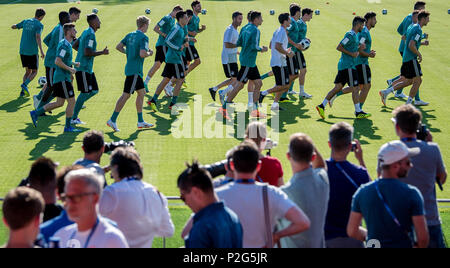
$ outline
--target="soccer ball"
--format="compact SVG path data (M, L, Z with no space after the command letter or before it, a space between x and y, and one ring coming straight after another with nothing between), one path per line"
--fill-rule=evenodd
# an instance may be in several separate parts
M43 87L47 82L46 78L47 77L43 76L39 78L38 81L39 86Z
M315 10L315 15L320 15L320 10L316 9L318 10Z
M310 46L310 41L308 39L304 39L302 40L301 40L299 44L303 46L302 47L305 49L303 50L307 50Z
M151 11L148 7L145 11L146 14L150 14L151 12Z
M202 9L201 13L204 15L208 12L207 11L206 9Z
M383 9L382 12L383 15L386 15L387 13L387 9Z
M275 14L275 10L271 9L273 10L270 10L270 15L274 15Z
M92 13L97 14L98 13L98 9L96 8L95 7L92 11Z

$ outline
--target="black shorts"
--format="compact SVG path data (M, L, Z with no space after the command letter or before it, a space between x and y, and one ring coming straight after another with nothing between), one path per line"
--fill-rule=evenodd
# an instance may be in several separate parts
M36 70L38 69L39 61L39 56L37 55L38 54L29 56L30 55L22 55L22 54L20 55L23 68L27 68L32 70Z
M305 58L303 54L303 52L299 51L300 52L296 52L296 58L298 62L299 70L306 68L306 63Z
M371 82L371 70L368 64L361 64L356 66L358 83L359 85L370 84Z
M341 83L344 87L347 83L350 87L354 87L358 86L358 79L357 72L355 69L349 68L350 69L339 70L334 82L336 84Z
M223 67L225 75L228 78L237 78L238 72L239 72L239 68L237 63L230 63L226 64L223 64Z
M46 75L47 87L51 87L53 84L53 78L55 70L55 68L48 67L44 67L46 68Z
M75 97L74 89L73 88L72 83L66 81L62 81L62 82L55 83L52 87L53 92L53 96L65 99L69 99Z
M145 88L143 79L142 78L142 77L136 74L137 75L127 76L124 85L124 89L123 91L124 93L133 94L135 91L140 90Z
M166 63L164 70L162 74L162 77L169 78L184 79L185 76L184 71L185 67L184 64L176 64Z
M272 69L275 79L277 87L278 86L283 86L288 85L290 80L289 78L289 74L288 67L282 67L274 66L276 67L272 67Z
M401 56L402 58L403 56L403 52L399 52Z
M237 80L245 84L249 81L247 80L257 80L261 79L261 77L257 66L253 67L249 67L241 66L241 68L237 77Z
M195 46L189 45L189 47L187 47L185 51L186 55L186 60L189 62L193 61L200 58L197 49L196 50Z
M415 58L412 60L407 62L403 62L402 66L401 67L401 76L402 76L408 79L412 79L413 78L422 76L421 66L420 65Z
M289 73L290 76L294 75L298 75L299 71L299 63L295 54L294 57L291 58L287 57L287 65Z
M77 71L75 75L76 76L77 86L79 91L83 93L89 93L93 91L97 91L99 90L96 78L94 73L91 74L87 72Z
M167 51L167 47L165 46L159 46L155 48L157 49L156 50L155 61L156 62L164 63Z
M186 57L187 56L182 56L183 63L184 67L184 69L186 72L189 68L189 65L187 60Z

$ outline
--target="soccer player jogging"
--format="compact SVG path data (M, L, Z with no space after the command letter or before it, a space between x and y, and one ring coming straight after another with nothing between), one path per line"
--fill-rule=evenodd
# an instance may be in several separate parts
M229 92L226 100L220 110L220 111L225 119L229 119L227 111L227 105L229 105L248 81L253 81L254 89L252 100L249 93L249 110L251 117L265 118L267 116L261 113L260 113L258 109L259 95L262 84L261 77L256 63L257 53L259 52L264 53L268 51L268 48L264 46L262 47L259 46L260 38L260 32L258 28L263 22L262 14L257 11L251 12L251 23L242 30L237 43L237 47L242 47L240 55L240 62L241 68L238 75L237 80L232 86L233 90ZM254 103L250 103L251 100Z
M45 55L42 48L41 35L42 31L44 27L41 22L45 16L45 10L39 7L35 12L35 17L33 18L27 19L17 24L11 26L12 29L23 29L21 38L20 47L20 55L22 63L23 68L25 68L25 73L23 77L23 82L21 85L21 89L20 96L30 97L30 94L28 88L28 84L34 79L37 74L39 62L38 47L39 47L41 58L44 59Z
M187 24L189 19L185 11L180 11L175 15L178 22L169 34L165 41L168 47L168 51L166 55L166 64L162 75L163 79L157 88L156 92L153 97L148 103L153 111L157 112L156 105L159 95L173 77L175 80L175 86L172 99L169 108L175 116L177 114L181 111L175 106L185 77L185 68L182 57L183 50L189 46L185 33L184 28Z
M235 82L238 74L239 69L237 61L238 48L236 46L239 36L238 27L241 26L243 19L243 14L239 12L234 12L232 16L232 24L227 27L225 31L223 40L222 61L224 71L225 75L228 79L224 81L218 85L214 87L209 89L213 101L216 101L216 93L219 89L229 85Z
M200 2L196 0L191 3L191 6L193 11L193 15L192 19L188 22L188 31L189 37L194 38L200 33L206 30L205 24L200 27L200 19L198 16L202 10L202 6ZM186 48L186 59L188 63L189 67L186 73L186 76L201 64L200 57L194 42L190 41L189 43L189 47ZM194 62L191 64L192 60Z
M125 80L123 93L116 103L115 109L110 119L106 124L116 132L120 131L116 123L118 116L125 104L134 92L137 92L136 105L138 120L137 129L144 129L153 127L153 124L144 122L142 110L145 94L145 88L143 78L143 67L144 59L153 55L153 51L149 47L149 39L145 34L148 29L150 20L145 16L138 16L136 23L138 29L126 35L125 38L115 47L119 52L126 54L127 60L125 70L126 80Z
M297 61L298 59L299 71L299 97L302 98L309 99L313 96L307 93L306 93L304 89L306 72L307 72L305 58L302 51L306 49L300 45L301 49L297 49L296 56ZM312 9L307 8L302 9L302 18L298 22L299 42L306 39L307 31L307 26L306 22L308 22L312 19L313 13Z
M177 13L183 9L178 5L173 8L172 12L161 19L154 28L153 31L159 35L155 48L156 46L155 62L153 66L149 71L144 83L147 91L148 89L148 84L154 75L165 61L167 50L167 46L165 40L172 29L175 25L175 18Z
M278 19L281 25L274 33L271 43L271 54L272 52L271 63L272 71L275 77L276 86L271 89L264 91L260 92L259 102L262 103L264 97L271 93L286 92L289 88L290 81L288 68L287 64L286 57L293 58L294 54L288 46L288 38L286 30L290 25L291 21L289 13L280 14ZM277 95L271 108L273 111L281 110L278 101L281 96Z
M422 28L428 25L430 13L424 10L421 10L418 15L418 24L415 24L408 29L406 37L406 45L403 54L403 63L401 69L401 75L405 77L405 81L392 86L385 90L380 91L380 94L383 105L386 105L387 96L395 90L401 89L411 84L412 84L409 96L405 104L412 104L414 96L415 96L422 82L421 78L422 74L420 63L422 62L422 56L418 49L422 45L428 45L428 41L422 42L423 35Z
M362 47L365 50L365 44L359 44L357 33L361 32L364 26L365 19L357 15L353 20L352 25L352 30L348 31L337 47L337 50L341 52L341 57L338 64L338 73L334 82L335 86L327 95L323 102L316 107L319 114L322 119L325 119L325 107L336 94L343 89L346 84L350 87L343 90L352 92L352 96L355 109L355 114L356 118L368 118L370 115L361 110L359 102L359 93L357 73L355 66L356 60L359 54L358 50Z
M108 55L110 50L106 47L101 51L97 51L97 43L95 34L100 27L101 22L96 14L91 14L87 16L89 28L84 31L78 40L74 43L74 48L78 50L76 61L80 62L80 66L76 69L77 71L75 75L77 82L78 90L81 92L77 99L71 123L75 125L80 124L86 124L78 118L78 116L85 102L97 94L99 90L96 78L93 69L94 57L102 55Z
M371 50L372 43L372 39L370 34L370 30L376 25L377 21L376 17L376 13L372 12L368 12L364 17L366 21L365 26L361 32L357 34L358 39L361 45L364 44L365 48L360 45L359 51L359 55L356 60L356 66L358 82L360 90L359 101L361 110L363 106L366 100L371 87L371 70L369 64L369 58L374 58L376 55L376 51ZM347 88L337 93L332 99L329 103L331 108L335 99L339 96L345 94L353 92Z
M407 31L410 26L417 23L417 18L418 12L425 9L426 3L422 1L417 1L414 5L414 11L406 16L398 27L397 30L401 37L400 45L398 51L403 58L403 52L405 48L405 44ZM400 75L399 75L394 78L386 80L389 86L395 85L397 83L402 82L406 79ZM399 89L401 90L396 91L395 97L400 98L407 98L407 96L403 93L403 89ZM415 99L420 102L419 92Z
M63 28L65 38L58 43L55 62L56 67L53 79L53 94L56 98L56 102L50 103L36 110L31 111L30 114L32 120L35 127L37 126L37 122L38 116L55 109L63 106L67 99L68 104L66 108L66 119L64 132L80 132L80 130L76 129L71 126L71 120L75 104L75 96L72 84L73 76L77 71L72 66L78 67L80 63L72 61L72 46L71 44L76 36L77 32L73 23L66 23Z

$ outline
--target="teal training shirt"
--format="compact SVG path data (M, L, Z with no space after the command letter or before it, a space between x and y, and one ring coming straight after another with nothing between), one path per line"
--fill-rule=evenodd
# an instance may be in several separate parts
M357 34L352 30L351 30L346 33L344 37L341 41L340 44L348 51L352 53L358 51L359 44L358 41ZM341 53L341 57L338 64L338 71L343 70L356 67L355 66L355 58L352 57L344 53Z
M407 34L407 29L413 24L412 17L412 13L407 16L406 16L402 22L399 26L397 30L398 33L402 36ZM405 41L403 40L401 40L399 47L399 52L403 52L405 47Z
M70 42L69 43L66 39L62 39L59 43L57 47L56 54L57 59L58 57L62 59L63 63L70 67L72 67L73 64L72 59L73 59L72 52L72 46ZM54 74L53 83L54 84L65 81L70 82L71 82L71 73L68 71L57 66L56 66Z
M95 31L90 27L84 31L79 39L79 44L78 53L75 61L80 63L80 67L76 68L78 72L79 71L86 72L93 74L93 67L94 57L92 56L85 56L85 49L89 47L92 51L96 51L97 47L97 43L95 33Z
M185 39L188 38L188 27L186 24L183 28ZM184 56L185 58L186 54L187 48L185 48L182 52L182 56Z
M299 36L298 38L299 42L304 39L306 38L307 32L307 24L301 19L297 22L298 24L298 32Z
M364 43L366 46L365 50L363 51L369 54L371 50L372 41L371 37L370 32L367 27L364 27L362 31L361 32L357 34L358 39L360 44ZM369 65L368 58L369 57L366 57L359 55L356 60L356 65L364 64Z
M200 23L200 18L194 14L189 23L187 26L188 26L188 31L190 32L194 32L198 33L200 29L199 27ZM196 44L193 42L189 42L189 45L193 46ZM195 36L191 36L189 37L193 37Z
M296 20L292 17L291 18L291 25L287 28L287 32L288 36L293 42L298 43L300 42L299 37L298 28L298 24ZM289 43L287 48L291 48L292 52L298 52L298 50L296 47Z
M170 16L172 15L168 14L159 21L158 24L160 31L167 35L168 35L173 28L175 24L175 19ZM160 34L156 44L156 47L163 46L165 46L165 38L162 36Z
M182 59L183 51L181 48L185 42L185 31L182 26L178 23L177 23L166 39L166 45L168 46L168 50L166 56L166 62L172 64L181 64L183 63Z
M132 32L125 36L125 37L121 42L126 48L127 62L125 68L125 75L128 76L138 75L143 78L143 68L144 58L140 58L140 51L143 50L148 51L149 47L149 40L147 36L140 30L135 30L137 31Z
M256 67L256 61L257 53L263 49L259 46L260 38L260 32L258 28L254 24L250 24L247 28L243 29L242 30L237 43L237 47L242 47L240 54L240 62L241 66L250 67Z
M413 24L408 30L406 36L407 36L406 40L405 47L403 54L403 62L407 62L417 58L417 55L412 52L409 47L409 43L413 40L415 43L417 50L419 49L423 37L422 32L422 30L419 24Z
M22 29L22 33L20 45L20 54L30 56L34 55L38 55L38 45L36 39L36 34L41 34L44 27L40 21L35 18L29 18L31 19L24 20L16 25L18 29Z
M64 34L62 25L58 23L50 33L45 37L43 41L46 46L48 47L45 58L44 63L45 66L51 68L55 68L56 50L58 45L60 41L64 39Z

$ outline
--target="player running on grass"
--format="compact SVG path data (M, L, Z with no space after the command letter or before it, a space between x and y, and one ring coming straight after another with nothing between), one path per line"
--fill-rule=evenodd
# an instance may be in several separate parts
M359 44L357 33L361 32L364 26L365 19L357 15L353 20L352 25L352 30L348 31L337 47L337 50L341 52L341 57L338 64L338 73L334 81L335 85L333 89L329 92L323 102L316 107L319 114L322 119L325 119L325 107L336 94L343 89L346 84L350 86L343 90L352 92L352 96L355 109L355 114L356 118L366 118L371 116L371 115L361 110L359 102L359 93L357 72L355 67L356 65L356 58L358 57L360 48L365 49L365 44Z
M56 56L55 63L56 67L53 80L53 96L56 97L56 102L50 103L36 110L31 111L30 114L32 120L35 127L37 126L38 117L46 112L50 111L63 106L66 100L68 103L66 110L66 118L64 132L80 132L80 130L76 129L71 126L71 120L75 104L75 96L72 82L73 76L77 71L71 66L79 67L80 63L72 61L72 44L77 32L73 23L68 23L63 26L63 29L65 38L59 42L56 52Z
M23 68L25 68L25 73L23 77L23 83L21 84L21 88L20 97L24 96L29 97L30 95L28 87L29 83L34 79L37 74L39 64L39 60L38 49L39 47L41 58L44 59L45 55L42 48L41 35L42 31L44 27L41 22L45 16L45 10L41 8L37 8L35 12L35 17L33 18L27 19L17 24L11 26L12 29L22 29L22 33L20 45L20 55L22 63Z
M137 92L136 107L138 119L138 123L137 125L138 129L144 129L153 127L153 124L147 123L144 121L142 112L145 94L145 90L143 78L143 67L144 59L153 55L153 51L149 47L149 39L145 34L148 29L150 20L145 16L139 16L137 19L137 30L128 34L116 47L116 49L127 56L127 62L125 68L125 72L126 78L123 93L118 100L114 111L110 119L106 124L116 132L120 131L117 126L116 122L119 114L127 101L134 92Z
M196 0L191 3L192 11L193 11L193 15L188 24L188 31L189 37L194 38L200 33L206 30L205 24L200 27L200 19L198 16L202 10L202 6L200 2ZM187 75L200 65L201 63L200 57L194 42L190 41L189 45L186 49L186 59L188 63L188 69L185 75Z

